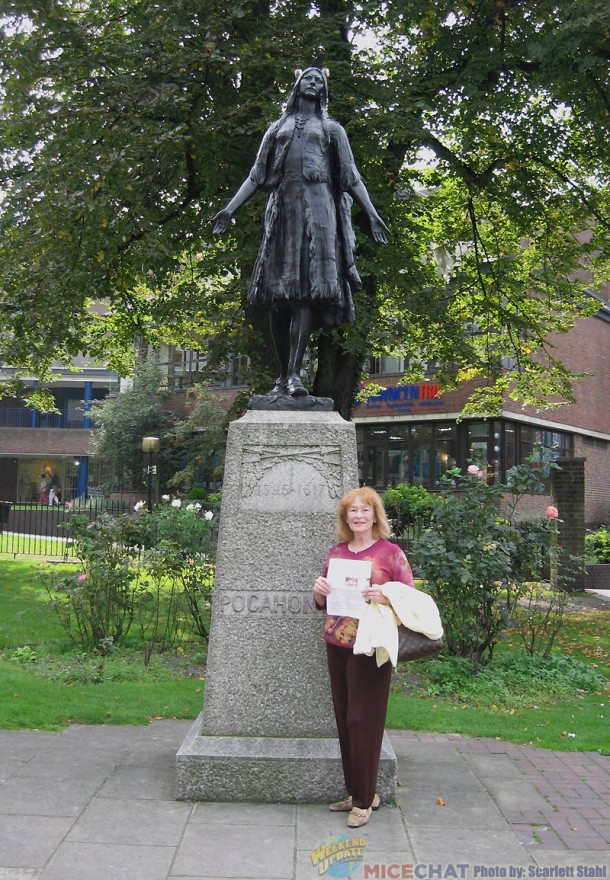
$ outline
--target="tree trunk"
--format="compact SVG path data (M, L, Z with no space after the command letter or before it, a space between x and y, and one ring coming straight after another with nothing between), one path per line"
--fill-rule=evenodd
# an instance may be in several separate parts
M335 403L335 409L345 419L350 420L355 395L361 378L363 365L370 353L369 328L375 325L377 308L376 296L377 292L376 276L368 275L363 280L363 288L354 295L356 314L356 323L345 328L320 334L318 346L318 367L312 393L318 396L331 397Z
M318 366L312 392L316 396L333 398L336 412L349 421L355 393L360 376L362 364L362 359L360 355L344 352L337 338L337 333L322 333L319 338L318 349Z

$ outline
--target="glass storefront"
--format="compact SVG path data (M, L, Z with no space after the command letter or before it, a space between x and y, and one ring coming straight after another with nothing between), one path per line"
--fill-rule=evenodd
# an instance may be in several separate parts
M31 503L43 503L43 485L47 487L44 493L48 502L48 491L54 473L60 490L58 496L58 502L72 501L92 486L99 486L102 478L102 463L86 457L79 458L65 456L49 457L23 456L16 460L15 481L11 494L16 502Z
M477 464L491 480L504 481L508 470L516 464L538 457L548 476L548 459L572 455L573 444L572 435L560 432L551 432L528 425L496 419L464 421L458 424L454 422L406 422L370 425L356 424L359 476L361 484L381 489L401 483L421 485L430 490L437 489L443 476L452 468L458 466L464 470L471 464Z

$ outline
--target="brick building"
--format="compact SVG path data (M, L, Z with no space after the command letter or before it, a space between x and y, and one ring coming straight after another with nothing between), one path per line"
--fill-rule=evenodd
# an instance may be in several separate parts
M417 385L399 384L405 365L399 358L380 358L372 365L371 378L387 389L354 408L353 417L357 427L360 480L381 489L403 481L433 490L438 487L440 478L449 468L476 463L503 482L510 467L523 462L542 447L557 458L585 458L585 520L588 528L610 520L610 306L601 299L599 311L592 317L580 320L570 332L550 339L556 346L554 354L574 372L591 374L575 383L575 403L539 412L507 399L501 414L493 418L460 418L461 411L473 387L469 382L451 393L439 394L431 372L430 379ZM524 502L523 513L540 512L547 498L531 498ZM543 470L545 455L540 455L540 465Z
M103 483L102 464L94 458L94 428L89 415L90 403L106 398L111 393L118 393L121 387L120 377L103 366L92 366L85 357L76 357L72 369L57 367L54 371L57 378L48 387L55 399L57 412L43 413L25 406L23 400L0 395L0 501L37 502L40 496L40 486L43 473L49 483L52 471L57 475L62 492L62 502L83 496ZM142 351L142 356L152 358L176 392L174 400L167 404L183 415L186 387L202 378L202 369L208 364L205 353L162 345L159 349ZM243 390L247 357L237 357L230 360L214 382L214 388L223 398L223 404L228 410L239 390ZM202 477L208 488L217 488L205 478L206 467L202 465ZM2 372L8 378L13 374L13 368L4 365ZM134 496L138 501L142 495L139 490Z
M103 367L90 366L83 358L76 358L74 364L81 372L57 368L57 377L49 387L55 399L57 412L45 413L26 407L22 400L8 397L0 397L0 500L16 502L30 502L39 500L41 479L44 473L49 484L53 471L60 482L62 502L81 496L91 487L101 483L100 464L93 461L93 432L89 415L89 407L94 400L105 398L111 389L117 387L118 377ZM11 368L4 366L3 373L10 376Z

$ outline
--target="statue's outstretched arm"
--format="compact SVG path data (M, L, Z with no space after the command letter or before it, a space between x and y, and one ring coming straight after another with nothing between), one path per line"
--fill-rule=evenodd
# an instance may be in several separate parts
M213 230L214 234L222 234L227 228L237 210L251 198L258 189L258 185L249 176L243 183L237 192L225 207L212 218L211 222L215 224Z
M369 221L372 236L374 240L380 243L387 243L388 228L377 212L372 203L367 190L361 179L356 184L352 185L349 190L350 194L367 216Z

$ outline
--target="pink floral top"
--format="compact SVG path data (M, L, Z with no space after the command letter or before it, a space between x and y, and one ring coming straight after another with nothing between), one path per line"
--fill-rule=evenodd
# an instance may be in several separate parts
M396 545L384 539L378 539L371 547L357 553L349 550L347 543L339 543L330 549L322 575L326 577L330 559L334 557L348 560L371 561L372 565L371 584L379 585L392 581L399 581L410 587L414 587L414 578L408 561L402 549ZM324 628L324 640L330 644L352 649L356 638L358 621L350 617L338 617L327 615Z

